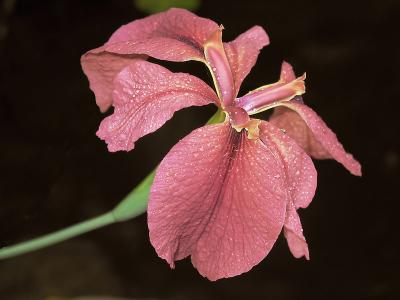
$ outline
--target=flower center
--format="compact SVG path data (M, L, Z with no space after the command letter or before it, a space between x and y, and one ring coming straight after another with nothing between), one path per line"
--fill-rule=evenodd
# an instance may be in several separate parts
M259 135L259 129L258 127L261 121L257 119L250 119L249 115L244 109L239 107L229 106L224 111L226 114L232 127L238 132L241 132L244 128L247 132L247 139L258 139Z

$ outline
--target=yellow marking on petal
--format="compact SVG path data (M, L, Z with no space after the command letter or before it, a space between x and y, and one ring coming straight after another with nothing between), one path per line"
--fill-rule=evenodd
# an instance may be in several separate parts
M260 131L259 126L261 122L261 120L257 119L250 119L247 123L239 126L232 126L237 132L241 132L244 128L247 132L247 138L251 140L255 140L259 138L259 133Z
M277 88L284 88L289 90L292 91L291 95L285 98L281 99L278 100L266 105L263 107L258 108L248 111L248 114L251 115L257 114L277 106L282 102L288 102L294 98L294 97L302 95L305 93L306 89L304 80L306 79L306 73L303 74L303 75L290 82L279 87ZM282 84L283 83L279 81L275 83L261 87L252 91L245 95L246 96L253 92L265 89L267 89L273 86L280 84Z

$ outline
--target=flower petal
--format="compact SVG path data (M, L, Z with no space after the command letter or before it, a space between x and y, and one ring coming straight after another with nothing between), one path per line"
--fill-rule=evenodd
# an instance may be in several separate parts
M105 45L105 50L113 53L124 54L145 54L153 57L159 59L174 61L180 61L195 60L204 61L203 45L212 33L220 27L211 20L199 17L192 13L184 9L172 8L165 12L160 13L138 20L132 22L123 26L116 31Z
M314 158L319 159L324 159L331 158L331 156L327 150L317 141L305 122L298 113L286 107L279 106L275 108L273 113L270 118L270 122L276 126L287 132L308 154Z
M216 89L223 108L232 105L233 102L236 96L234 83L233 76L228 59L225 52L224 46L222 40L222 32L223 28L222 26L213 33L207 41L204 46L204 53L207 65L212 75L214 83Z
M270 122L287 131L288 135L295 139L304 150L312 156L316 158L332 158L340 163L354 175L361 176L361 167L358 161L350 154L346 152L334 133L328 127L325 123L312 109L305 105L298 102L290 101L292 102L282 102L278 104L291 109L293 112L279 108L271 117Z
M251 140L246 137L245 131L238 133L226 122L221 124L205 126L194 131L174 146L161 163L158 169L149 198L148 219L151 241L159 256L165 259L173 268L176 261L191 255L193 264L202 275L212 280L238 275L249 270L258 263L269 253L283 226L287 200L287 195L284 185L282 163L275 152L266 147L260 140Z
M117 76L114 82L113 101L114 113L103 120L97 133L99 137L107 142L109 151L113 152L120 150L128 151L134 148L134 142L141 137L158 129L167 121L171 118L174 112L186 107L206 105L218 100L215 93L208 85L196 77L183 73L173 73L161 66L145 61L135 61L123 69Z
M299 258L303 256L309 261L309 252L307 243L303 234L303 231L300 219L295 206L290 200L287 206L286 217L284 227L284 234L287 240L289 248L294 257Z
M285 178L287 189L289 192L291 201L295 204L296 208L306 208L313 199L317 185L317 173L310 157L292 138L270 123L263 121L260 125L260 139L269 147L275 147L280 156L285 167Z
M137 55L118 55L104 51L104 47L99 47L101 48L94 49L84 54L81 58L81 62L82 68L90 83L90 88L94 93L96 98L96 102L102 112L105 112L112 104L112 99L113 81L118 73L126 66L137 59L145 59L145 56Z
M275 147L281 158L285 166L285 177L287 189L289 193L290 198L287 204L286 217L284 227L284 233L291 251L293 255L297 258L304 256L309 259L308 247L303 234L300 219L296 211L298 207L306 208L313 199L317 185L317 173L310 157L305 152L294 140L270 123L263 121L260 125L260 139L267 145L271 147Z
M241 97L236 99L236 105L243 108L250 114L256 114L268 109L272 106L276 106L277 102L282 102L289 101L296 97L305 93L305 85L304 81L306 77L305 73L297 79L290 64L286 62L282 63L280 78L279 81L273 84L263 86L252 91Z
M224 43L225 50L230 66L234 78L234 82L237 94L243 81L257 61L258 54L263 47L269 44L269 37L261 26L255 26L240 35L234 40L228 43Z

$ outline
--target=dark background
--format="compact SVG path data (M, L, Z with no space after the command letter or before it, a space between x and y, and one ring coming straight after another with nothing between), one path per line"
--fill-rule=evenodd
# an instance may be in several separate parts
M244 83L241 93L278 79L281 60L285 59L293 64L298 74L307 70L307 93L303 99L318 112L337 134L347 150L359 159L363 167L363 178L355 178L335 161L316 161L319 183L315 199L308 209L300 212L311 255L311 261L293 259L282 236L265 260L249 272L237 277L212 283L201 277L186 258L173 271L155 253L149 242L145 215L128 222L114 225L41 251L0 262L0 299L61 299L86 295L110 295L135 299L394 299L400 294L399 219L399 81L399 2L395 0L363 1L232 1L204 1L196 13L225 25L224 40L228 41L255 24L263 26L270 35L271 45L263 50L256 66ZM214 111L213 107L189 109L180 112L160 130L140 140L133 152L109 154L106 145L94 135L103 115L99 112L80 66L80 55L104 43L119 26L147 15L137 10L132 1L18 1L9 9L2 4L0 20L0 246L5 246L56 230L107 211L117 204L163 157L178 140L207 120ZM184 64L162 63L171 69L193 73L210 82L204 66L194 62Z

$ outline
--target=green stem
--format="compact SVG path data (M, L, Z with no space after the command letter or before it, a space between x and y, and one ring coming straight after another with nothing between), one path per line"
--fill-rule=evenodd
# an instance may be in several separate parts
M208 125L220 123L224 121L225 119L225 112L220 109L219 108L212 117L207 121L206 125Z
M141 182L112 210L102 215L54 232L25 242L22 242L12 246L4 247L0 249L0 260L27 253L47 247L94 230L114 223L131 219L141 214L146 210L148 194L155 174L155 169Z
M15 256L30 252L46 247L82 234L105 226L111 224L115 222L114 218L111 212L107 213L60 230L29 241L20 243L12 246L6 247L1 248L0 253L0 259L4 259Z
M4 247L0 249L0 260L20 255L44 248L91 231L114 223L129 220L145 212L147 207L147 201L150 190L155 174L156 168L151 173L147 175L145 179L141 182L112 210L102 215L54 232L28 241L19 243L15 245ZM224 121L226 115L219 109L209 120L206 124L215 124Z
M111 212L116 222L120 222L128 220L133 218L137 216L146 211L147 207L147 201L151 186L155 175L156 170L155 168L152 172L147 175L144 180L120 202Z

